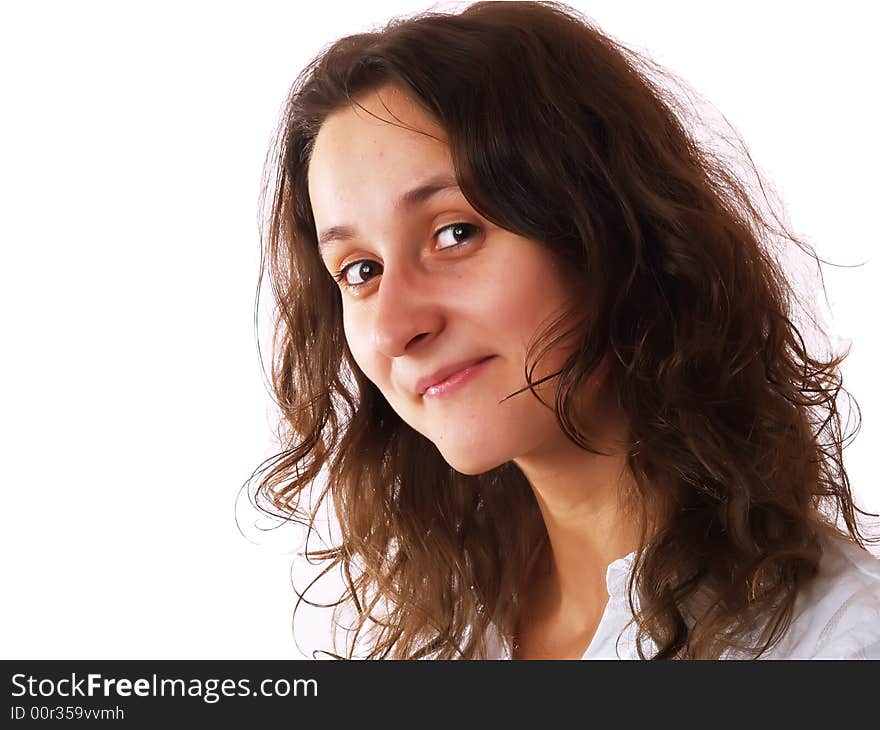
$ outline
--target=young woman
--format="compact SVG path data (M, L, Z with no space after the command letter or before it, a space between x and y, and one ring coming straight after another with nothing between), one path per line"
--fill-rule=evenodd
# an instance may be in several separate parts
M771 226L733 169L688 131L676 99L650 78L640 57L612 41L572 10L556 3L480 2L457 14L428 13L335 42L308 66L292 88L268 174L264 264L278 302L272 376L284 427L285 449L261 468L257 494L287 515L313 518L329 496L340 528L340 544L308 553L341 570L348 588L338 604L355 610L344 656L375 658L601 658L880 657L880 563L866 549L844 466L837 400L843 354L824 360L809 352L795 323L797 298L770 246L799 240ZM309 513L299 501L320 476L326 484Z

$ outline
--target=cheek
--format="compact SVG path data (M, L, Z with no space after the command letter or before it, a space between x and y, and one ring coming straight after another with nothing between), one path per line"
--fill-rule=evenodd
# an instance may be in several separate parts
M357 325L358 324L345 314L343 316L343 329L345 340L355 362L366 374L367 372L364 367L367 353L366 344L366 340L363 334L363 329Z
M499 331L510 333L526 349L553 320L554 316L559 313L562 302L551 282L539 278L506 288L493 309L495 324Z
M355 363L365 376L381 389L386 387L381 378L379 358L373 344L369 328L355 319L344 315L343 322L345 339Z
M548 269L543 261L535 264L531 270L539 273L531 279L521 280L506 290L504 297L497 302L495 321L497 331L507 331L522 353L522 366L538 363L532 375L533 382L559 369L576 346L571 338L555 343L549 352L544 352L545 347L554 342L573 322L566 320L562 322L562 329L554 328L547 339L541 337L565 312L575 293L561 281L557 272ZM539 390L556 387L552 381L538 387Z

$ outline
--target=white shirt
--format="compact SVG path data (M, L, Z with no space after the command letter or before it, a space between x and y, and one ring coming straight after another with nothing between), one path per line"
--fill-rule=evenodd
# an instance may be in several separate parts
M796 597L791 624L781 640L770 650L761 655L761 659L880 659L880 559L851 542L834 540L827 547L820 561L819 573ZM607 565L606 582L609 599L595 634L581 659L639 659L635 642L637 627L634 623L624 630L625 625L632 617L627 598L626 585L635 556L634 552ZM490 659L510 659L510 648L493 626L486 641ZM656 646L648 638L643 645L644 656L649 657L656 653ZM639 608L638 597L634 596L635 605ZM722 658L737 658L725 654Z

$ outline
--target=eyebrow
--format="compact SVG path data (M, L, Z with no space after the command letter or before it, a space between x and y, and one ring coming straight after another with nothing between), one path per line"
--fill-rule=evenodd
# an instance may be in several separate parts
M416 186L401 195L394 204L395 210L407 210L423 204L436 194L450 190L460 190L455 177L447 173L441 173L428 178ZM329 248L335 243L353 239L357 237L357 231L353 226L344 224L330 227L318 235L318 249L323 251Z

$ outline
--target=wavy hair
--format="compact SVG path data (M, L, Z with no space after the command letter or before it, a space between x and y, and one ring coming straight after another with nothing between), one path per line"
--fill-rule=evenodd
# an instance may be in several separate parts
M794 320L801 309L795 289L771 248L792 243L821 261L777 219L774 225L731 162L688 129L686 105L660 82L663 70L602 32L573 9L555 2L477 2L455 14L432 11L391 21L381 29L342 38L322 50L294 81L265 167L260 285L268 275L275 299L271 383L279 414L281 449L252 474L254 502L311 529L328 496L339 524L339 541L306 555L342 572L345 588L332 613L335 628L344 607L355 609L349 644L341 655L334 631L332 657L354 658L358 639L367 643L363 658L479 658L485 656L485 639L492 623L508 638L516 625L523 582L549 539L528 480L511 461L478 476L455 472L429 440L405 423L355 364L344 337L340 291L320 260L307 185L310 154L326 116L389 83L405 89L445 130L459 187L475 210L494 224L546 246L581 282L582 299L541 336L545 352L573 335L577 350L558 371L553 405L559 426L573 443L599 454L578 427L575 393L606 354L615 396L630 425L627 462L636 484L625 497L642 529L628 588L641 658L716 658L729 651L759 657L786 633L798 591L816 575L825 537L841 537L866 547L855 513L877 517L855 506L842 457L844 442L836 402L842 387L839 366L849 352L825 358L810 352ZM305 492L323 479L325 485L309 509L300 504ZM642 638L651 637L658 651L645 657Z

